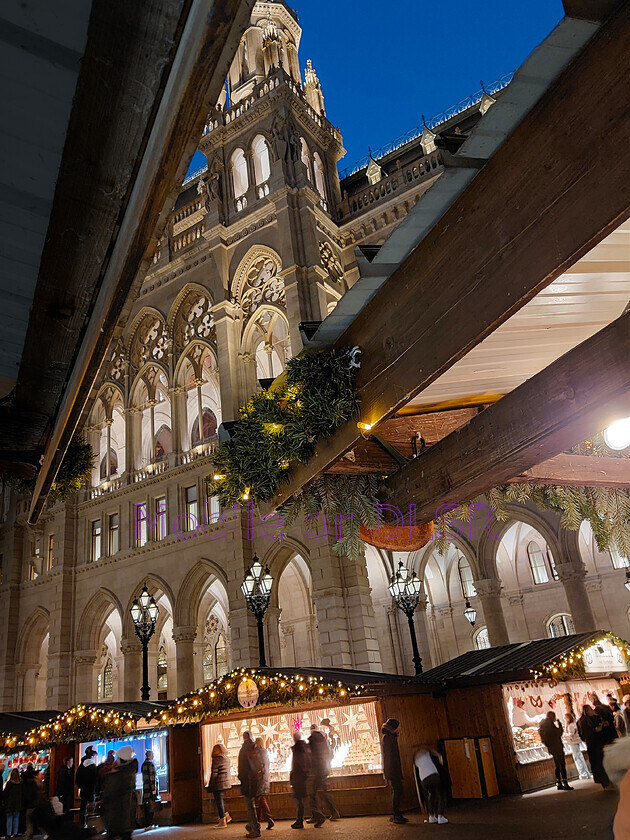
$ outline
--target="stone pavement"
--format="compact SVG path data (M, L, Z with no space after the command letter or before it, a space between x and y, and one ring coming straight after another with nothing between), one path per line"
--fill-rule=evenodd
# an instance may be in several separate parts
M520 796L504 796L486 800L470 801L452 806L447 815L452 822L443 826L425 824L420 812L407 813L410 821L407 825L393 825L384 817L347 818L334 823L327 822L319 831L308 825L304 831L291 830L289 820L279 821L272 831L262 830L264 840L286 840L290 837L301 840L414 840L420 836L438 834L442 840L458 839L463 840L560 840L564 838L575 840L612 840L611 826L617 803L617 793L603 790L589 781L576 781L574 792L557 792L555 788ZM156 829L146 832L139 830L134 833L135 840L213 840L239 840L245 836L244 823L232 824L225 829L217 829L210 825L199 825Z

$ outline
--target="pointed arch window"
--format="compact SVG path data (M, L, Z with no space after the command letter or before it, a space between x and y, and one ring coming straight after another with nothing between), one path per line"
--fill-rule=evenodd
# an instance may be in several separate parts
M219 634L215 647L216 676L219 677L228 673L228 668L227 645L226 640L223 634Z
M313 156L313 161L315 184L317 190L322 198L322 199L326 199L325 175L322 160L318 152L315 152Z
M472 570L468 561L465 557L460 556L458 563L458 571L462 594L465 600L476 596L477 594L474 584L474 580Z
M159 649L157 667L157 677L158 691L165 692L168 690L167 659L166 651L164 645L161 645Z
M110 657L108 657L104 667L97 677L97 696L99 700L111 699L113 696L113 665Z
M191 446L196 446L203 442L205 442L216 436L217 432L217 420L216 416L212 410L208 408L203 408L202 412L203 422L203 439L199 435L199 418L197 417L193 424L191 432Z
M234 198L238 199L246 193L249 186L247 168L247 162L243 150L239 148L233 152L231 159L232 175Z
M254 140L252 144L253 160L254 166L255 182L257 186L262 184L268 181L270 176L270 169L269 148L266 140L262 135L258 135Z
M300 138L301 154L301 160L305 167L306 167L308 180L312 182L311 163L311 157L309 149L305 139L302 137Z

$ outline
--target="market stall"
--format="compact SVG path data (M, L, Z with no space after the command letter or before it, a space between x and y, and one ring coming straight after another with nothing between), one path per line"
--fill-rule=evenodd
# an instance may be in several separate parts
M621 699L620 683L628 677L629 643L605 631L593 632L517 644L465 654L425 673L422 681L438 683L447 688L465 688L470 703L478 695L489 705L502 704L501 714L495 724L495 734L506 724L512 744L518 790L525 791L555 784L553 761L540 740L538 729L548 711L554 711L558 720L564 725L566 713L572 713L578 720L584 705L600 701L607 705L609 697ZM577 777L569 745L564 745L569 779ZM498 780L503 790L509 790L512 783L507 774Z

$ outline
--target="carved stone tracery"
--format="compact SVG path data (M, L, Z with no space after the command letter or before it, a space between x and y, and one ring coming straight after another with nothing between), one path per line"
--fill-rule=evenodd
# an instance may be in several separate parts
M192 341L201 340L214 344L216 339L214 317L212 311L213 302L209 294L196 290L190 291L179 308L175 317L173 328L174 345L177 355L187 347Z

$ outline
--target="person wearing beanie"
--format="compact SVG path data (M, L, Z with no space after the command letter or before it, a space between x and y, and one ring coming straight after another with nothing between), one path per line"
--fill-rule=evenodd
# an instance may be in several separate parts
M399 723L397 719L389 718L382 728L382 745L383 773L384 777L389 783L392 789L393 799L393 814L389 821L398 824L408 823L408 819L404 816L400 808L400 801L403 791L403 778L400 754L398 744L398 735Z
M118 837L122 840L131 840L133 829L136 823L136 775L138 771L138 761L134 756L132 746L124 746L118 750L116 760L111 771L104 777L102 806L105 825L109 837Z

